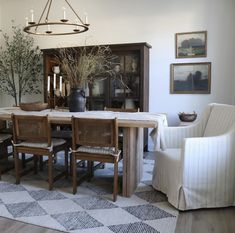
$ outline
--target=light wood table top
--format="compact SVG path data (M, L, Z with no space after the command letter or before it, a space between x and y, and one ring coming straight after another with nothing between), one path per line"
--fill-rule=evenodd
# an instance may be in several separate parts
M68 112L56 110L51 110L49 109L41 111L24 111L17 107L6 107L4 108L0 108L0 119L5 120L11 120L11 114L28 115L48 115L49 119L51 123L62 124L70 124L72 116L76 117L87 118L93 118L97 119L101 118L103 119L108 118L112 118L117 117L118 121L118 125L121 127L133 127L150 128L154 128L158 125L158 121L162 119L166 118L165 114L156 114L145 112L137 112L131 113L123 112L101 111L97 111L75 112Z

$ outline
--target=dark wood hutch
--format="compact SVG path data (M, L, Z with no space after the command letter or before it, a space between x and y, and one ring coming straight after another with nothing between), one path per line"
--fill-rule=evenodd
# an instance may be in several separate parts
M86 106L87 110L103 110L106 105L106 107L125 108L138 108L142 111L147 112L149 111L149 49L152 47L146 43L130 43L126 44L112 44L108 45L112 51L113 54L116 55L118 65L115 65L114 68L116 75L119 75L119 78L110 77L101 81L97 81L92 85L85 87L86 101L87 102ZM44 71L44 96L45 102L49 102L51 107L67 107L67 97L69 93L69 85L63 78L63 71L57 61L56 56L58 49L43 49ZM147 149L147 142L148 136L146 130L145 135L145 149ZM54 76L56 76L56 91L53 90L54 83ZM52 68L59 66L60 68L56 70L56 74L54 73L55 69ZM62 75L62 85L60 88L60 80ZM51 84L48 84L48 76L50 77L49 82ZM121 78L122 82L119 82Z

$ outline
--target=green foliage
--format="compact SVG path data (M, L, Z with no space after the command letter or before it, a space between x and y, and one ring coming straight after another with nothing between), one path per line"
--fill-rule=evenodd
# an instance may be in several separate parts
M5 46L0 48L0 90L1 92L11 96L15 99L15 104L18 105L21 101L22 96L29 94L37 94L41 93L39 84L40 86L42 79L42 73L41 75L42 67L42 56L39 47L34 47L34 40L23 32L23 30L17 27L13 26L13 36L9 37L7 34L3 34L4 42Z

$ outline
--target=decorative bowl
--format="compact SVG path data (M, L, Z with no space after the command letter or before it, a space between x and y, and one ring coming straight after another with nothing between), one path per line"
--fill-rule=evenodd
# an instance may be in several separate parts
M192 122L196 120L197 116L197 114L195 112L191 113L186 113L183 112L178 114L179 115L179 119L184 122Z
M39 111L44 110L48 108L48 103L37 102L34 102L30 103L20 103L19 106L21 110L28 111Z

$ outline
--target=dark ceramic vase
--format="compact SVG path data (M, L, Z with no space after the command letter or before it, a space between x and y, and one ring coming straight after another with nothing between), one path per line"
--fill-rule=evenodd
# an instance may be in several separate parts
M85 111L85 107L86 103L85 93L82 89L78 88L71 88L71 91L68 100L69 111L72 112L83 112Z

